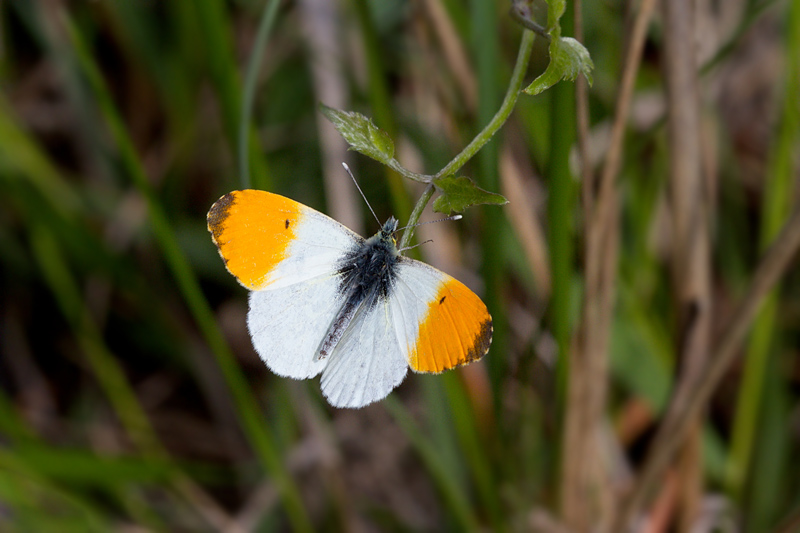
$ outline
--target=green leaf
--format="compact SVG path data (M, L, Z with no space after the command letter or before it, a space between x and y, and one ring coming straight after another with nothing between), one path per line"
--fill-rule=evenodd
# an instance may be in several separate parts
M352 149L387 165L393 161L394 155L394 146L393 142L387 133L375 126L369 118L356 112L342 111L320 104L322 113L332 122L334 126L350 145Z
M580 73L584 74L589 84L593 84L592 71L594 66L588 51L582 44L573 38L565 37L551 40L550 49L550 62L546 70L523 91L530 95L536 95L540 93L562 80L574 81Z
M486 191L476 186L474 182L468 177L461 177L449 176L435 181L434 186L441 194L433 203L434 211L446 214L464 211L467 207L484 204L504 205L509 202L504 196Z

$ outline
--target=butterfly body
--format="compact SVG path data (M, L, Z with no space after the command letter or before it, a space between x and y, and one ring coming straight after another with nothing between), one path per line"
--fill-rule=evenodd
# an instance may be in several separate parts
M390 296L396 275L395 264L402 259L397 250L393 235L397 228L397 220L392 216L377 234L370 238L353 246L342 259L340 269L339 293L345 297L345 302L330 327L317 353L318 358L328 357L361 306L370 311L380 302L385 302Z
M208 226L229 271L251 291L247 323L255 348L268 367L277 374L303 380L322 373L321 390L331 404L340 407L360 407L383 398L404 379L409 367L418 372L437 372L479 359L487 352L491 339L491 318L481 300L460 282L426 264L404 257L398 252L394 238L398 220L390 218L377 234L366 240L325 215L288 198L262 191L244 190L224 195L209 211Z

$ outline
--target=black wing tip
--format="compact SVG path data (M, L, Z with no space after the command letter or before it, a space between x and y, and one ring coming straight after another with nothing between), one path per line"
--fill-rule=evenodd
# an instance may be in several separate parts
M235 204L235 197L234 193L227 193L218 199L211 207L207 215L207 225L215 241L219 238L224 229L224 222L227 218L231 207Z
M465 361L458 366L461 366L479 360L487 354L490 348L493 336L493 323L490 315L481 325L480 331L476 336L472 347L468 352Z

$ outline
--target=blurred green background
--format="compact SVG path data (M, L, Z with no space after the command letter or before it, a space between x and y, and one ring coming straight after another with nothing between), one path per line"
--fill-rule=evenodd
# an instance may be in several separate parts
M584 229L575 150L574 85L565 81L536 98L522 95L509 122L463 171L483 187L507 195L511 204L470 209L462 221L423 226L418 256L464 281L484 298L495 320L494 345L482 362L438 376L411 375L387 400L360 410L336 410L325 404L316 381L297 382L272 376L252 350L246 328L246 291L227 273L206 229L205 212L221 194L248 186L280 193L325 212L366 236L379 229L339 164L347 160L379 217L407 218L422 189L347 148L318 110L318 102L364 113L393 137L403 166L429 174L445 165L494 115L506 89L523 30L507 16L508 3L474 0L185 0L8 1L0 5L0 529L12 531L439 531L444 530L557 531L563 407L558 347L568 348L580 317ZM752 277L757 260L797 199L800 54L798 1L697 1L695 43L699 62L703 168L713 205L711 217L713 327L721 326ZM608 377L607 433L597 457L609 465L608 498L622 498L669 397L676 369L676 315L670 271L662 20L658 11L650 27L635 90L619 179L621 231ZM800 277L794 266L773 294L737 364L717 392L703 420L697 531L766 531L800 512ZM589 93L591 160L599 166L606 149L635 2L583 2L584 42L595 63L594 84ZM533 80L548 64L547 42L536 39L527 78ZM679 505L666 494L667 518L656 531L667 530ZM572 8L564 18L564 35L572 35Z

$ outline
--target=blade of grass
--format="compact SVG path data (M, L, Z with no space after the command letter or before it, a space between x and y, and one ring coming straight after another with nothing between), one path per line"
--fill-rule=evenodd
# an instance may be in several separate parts
M581 383L573 383L570 366L571 354L572 307L574 270L574 217L577 199L575 182L569 164L569 156L571 148L576 139L575 108L575 89L572 83L558 83L548 91L551 99L550 148L546 169L548 191L547 206L548 246L550 253L552 280L552 294L549 307L549 323L558 348L556 363L556 420L564 421L571 387L580 387ZM565 426L558 429L561 439L559 464L563 484L563 471L570 458L565 447L566 439ZM561 20L562 34L571 36L573 16L571 3ZM566 518L570 508L563 505L568 502L562 499L559 504L562 518Z
M392 395L383 400L383 404L410 440L426 467L431 473L447 504L464 531L476 532L480 530L478 521L472 510L467 496L455 482L454 478L450 477L437 451L404 407Z
M4 505L4 512L0 517L0 527L5 521L11 531L69 531L72 525L75 531L100 532L109 531L111 527L106 518L106 514L76 494L63 490L39 474L36 470L21 462L13 453L0 448L0 498ZM49 512L41 512L45 503Z
M490 451L481 442L476 425L475 415L463 383L455 373L450 373L443 377L446 394L453 418L453 422L459 441L473 477L478 494L491 522L493 531L505 531L508 523L502 519L500 502L491 462L489 461Z
M790 500L788 495L795 493L790 484L794 473L791 447L793 438L791 434L792 404L791 393L782 374L778 358L773 357L768 359L764 377L764 390L762 397L761 415L757 423L757 441L754 447L751 460L753 466L747 483L743 488L743 504L744 510L743 531L773 531L781 509L789 507Z
M243 189L251 188L250 169L250 158L248 150L251 146L251 134L252 112L258 81L258 73L263 60L267 42L276 18L277 10L280 4L280 0L268 0L264 7L246 71L239 124L238 141L238 159L240 183Z
M439 451L443 468L448 472L448 476L460 486L469 486L469 474L467 465L459 447L458 439L454 425L454 417L452 413L452 406L448 403L443 380L438 377L429 377L421 376L419 382L426 407L425 414L425 422L426 432L430 445Z
M152 428L124 374L111 353L107 350L101 336L83 303L79 290L62 256L57 243L48 229L43 225L34 221L31 227L31 244L40 268L61 310L73 329L75 336L97 379L132 441L148 460L163 460L165 456ZM160 529L159 520L138 498L130 494L119 498L139 522Z
M800 92L800 2L791 2L787 19L785 76L782 111L776 140L767 173L768 179L763 198L760 246L763 251L773 242L790 213L796 188L795 182L798 140L800 136L800 111L797 106L797 96ZM770 354L775 354L779 296L777 287L768 295L756 321L748 345L741 387L737 402L730 456L727 468L727 482L728 490L736 501L742 502L748 477L752 475L751 462L754 447L759 439L758 422L762 414L762 398L764 394L765 374Z
M69 322L82 349L100 384L134 443L150 458L162 457L161 449L148 420L126 378L112 354L106 349L102 338L83 303L80 292L64 260L57 243L48 229L34 222L31 234L31 242L34 254L45 279L63 314Z
M490 379L495 397L495 409L499 408L498 395L502 389L502 381L507 368L507 331L508 325L504 310L505 268L504 251L497 236L507 229L504 213L495 206L486 206L482 208L484 219L481 237L482 258L482 276L486 285L484 300L492 316L493 328L492 349L494 356L487 359ZM498 84L499 58L498 7L496 3L479 0L470 2L471 20L471 51L474 58L478 89L477 124L491 124L496 115L502 89ZM499 156L498 140L487 142L476 155L478 185L488 191L500 191L498 172ZM528 32L523 32L523 42L533 39L528 37Z
M569 167L569 152L575 140L575 124L573 120L575 107L574 85L569 83L558 83L550 90L551 100L550 148L546 174L549 193L547 201L547 220L552 279L552 293L549 316L552 331L558 346L557 373L557 383L559 402L559 420L564 412L569 378L569 352L570 348L574 247L574 225L573 218L576 201L576 189L574 179ZM571 34L571 14L568 9L562 20L562 32L567 35Z
M487 288L483 297L492 316L492 351L494 356L487 359L490 380L495 397L495 410L500 404L496 395L500 393L508 359L504 356L508 351L507 335L508 325L504 310L505 275L505 253L497 236L507 229L503 211L493 206L482 207L484 222L481 231L481 249L483 260L480 271ZM502 95L502 88L499 84L499 68L500 58L497 3L480 0L469 1L471 24L470 46L478 82L478 104L477 123L489 125L496 120L497 109ZM500 182L498 173L499 157L498 139L494 139L485 143L475 157L478 186L488 191L500 191ZM532 40L527 32L523 32L523 41Z
M211 77L219 98L225 131L233 152L238 153L237 147L241 129L247 126L250 157L249 168L254 186L261 189L269 189L271 184L270 176L266 161L260 152L258 138L249 121L244 126L242 122L243 104L240 98L241 86L236 68L235 57L229 28L233 26L227 13L225 3L221 0L196 0L191 4L194 6L200 27L198 35L203 36L195 42L204 49Z
M96 99L97 105L109 128L124 169L146 201L151 225L164 257L201 332L214 353L236 404L241 423L263 467L273 476L281 491L289 518L296 530L311 531L311 526L298 491L270 434L265 427L255 398L216 322L213 313L200 288L198 280L180 248L165 212L152 189L120 115L92 57L87 51L80 35L65 16L64 20L71 44L82 71Z

